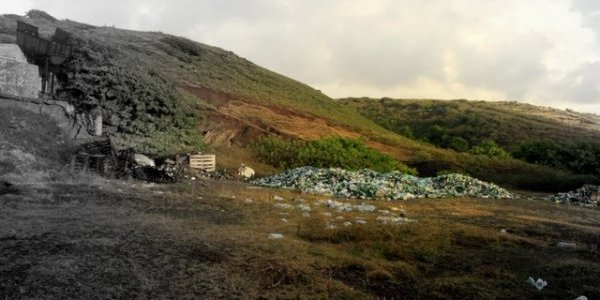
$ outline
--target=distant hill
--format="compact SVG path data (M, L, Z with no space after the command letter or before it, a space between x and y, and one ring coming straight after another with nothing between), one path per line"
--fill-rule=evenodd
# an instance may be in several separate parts
M456 100L450 101L436 100L347 98L340 101L354 108L380 125L390 130L407 137L427 142L439 147L452 149L461 152L472 152L481 151L481 142L494 143L514 157L535 163L545 164L554 167L561 167L580 173L600 174L600 116L575 112L542 107L514 102L497 102Z
M533 165L514 159L500 159L483 155L475 155L437 147L414 136L406 136L368 111L362 104L334 100L307 85L261 67L229 51L160 32L143 32L88 25L69 20L59 20L41 11L32 10L26 16L0 15L0 42L15 42L16 21L21 20L39 27L42 35L50 36L57 26L71 33L76 53L59 75L60 99L72 102L79 111L88 111L99 104L103 109L106 132L116 138L122 147L133 147L139 151L154 155L170 155L183 152L207 151L216 152L219 166L231 168L245 162L256 168L259 173L274 172L274 168L260 160L250 145L267 136L286 140L314 140L333 136L352 139L363 139L367 146L413 166L423 175L431 175L441 171L456 171L470 174L482 179L517 188L552 190L562 190L595 180L591 177L576 175L571 172ZM539 116L522 115L524 122L538 122Z
M511 149L524 142L542 139L550 139L561 142L593 142L600 139L600 116L592 114L587 114L542 107L514 102L501 102L454 100L450 101L440 100L425 100L391 99L347 98L342 101L389 130L416 138L425 139L433 133L431 127L440 126L447 130L449 135L464 138L470 145L474 145L485 139L491 139L507 149Z

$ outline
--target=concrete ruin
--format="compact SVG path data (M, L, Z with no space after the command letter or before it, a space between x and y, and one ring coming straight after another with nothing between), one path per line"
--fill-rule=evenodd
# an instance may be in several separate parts
M37 98L42 88L42 81L39 72L38 66L28 63L26 58L18 45L14 44L0 44L0 96L8 97L29 98Z

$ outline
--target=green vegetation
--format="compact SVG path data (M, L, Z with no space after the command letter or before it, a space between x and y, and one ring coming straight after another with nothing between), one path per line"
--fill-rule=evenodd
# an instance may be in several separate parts
M340 100L384 127L399 134L430 143L439 147L452 149L458 151L464 152L477 146L484 140L493 141L508 152L513 152L520 144L534 140L540 140L544 139L562 142L591 142L600 138L600 129L589 124L600 122L600 117L548 109L509 102L495 102L456 100L452 101L432 100L424 100L351 98ZM561 121L565 119L570 121Z
M519 148L514 152L514 156L531 163L539 164L584 174L593 174L600 175L600 144L596 143L564 143L545 140L541 141L534 141L521 144Z
M255 155L264 162L280 168L293 168L303 166L311 166L323 168L330 167L337 167L350 170L369 169L381 172L400 171L405 173L414 174L417 172L413 169L409 168L401 162L388 155L383 154L366 146L363 140L359 139L347 139L336 137L309 141L287 140L271 137L267 137L259 140L250 146Z
M600 130L592 125L599 121L597 116L558 111L509 102L492 102L457 100L453 101L427 100L408 100L355 98L341 100L386 128L399 134L441 147L451 149L460 153L455 153L429 150L425 148L417 152L413 165L417 167L420 173L431 175L443 170L448 170L466 173L475 177L515 188L550 190L563 190L585 183L598 182L598 160L600 151L595 141L600 137ZM575 120L569 122L580 125L566 125L561 119ZM524 163L511 157L523 160L529 163ZM551 140L557 142L536 142Z
M512 155L503 149L492 140L485 140L478 145L471 148L469 152L476 155L485 155L490 157L494 157L502 159L503 158L510 158ZM460 137L457 139L461 139Z

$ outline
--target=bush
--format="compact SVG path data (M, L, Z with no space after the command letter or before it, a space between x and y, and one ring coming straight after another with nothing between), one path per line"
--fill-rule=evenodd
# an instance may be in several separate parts
M581 174L587 174L600 175L600 144L596 143L562 143L546 140L541 140L521 144L518 149L514 152L514 156L531 163L538 164L570 171Z
M348 139L337 137L309 141L285 140L273 137L265 137L250 145L252 152L262 161L279 168L293 168L303 166L310 166L322 168L333 167L337 167L350 170L366 169L371 169L380 172L400 171L405 173L416 174L415 170L408 167L403 163L388 155L379 152L368 147L362 139Z
M503 149L495 142L491 140L485 140L479 145L472 148L469 152L476 155L483 155L502 159L511 157L510 153L509 153Z

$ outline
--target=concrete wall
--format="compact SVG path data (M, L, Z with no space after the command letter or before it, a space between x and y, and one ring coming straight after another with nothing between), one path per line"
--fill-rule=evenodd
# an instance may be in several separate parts
M72 139L82 139L89 138L90 136L87 131L86 126L76 120L74 109L72 105L65 102L48 100L22 100L0 98L0 110L5 109L18 108L42 115L53 120L66 136Z
M19 46L15 44L0 44L0 58L3 58L23 63L27 63L27 62L26 58Z
M0 45L0 93L15 96L29 98L38 98L38 95L41 90L42 83L39 74L39 69L36 65L28 64L25 59L25 57L17 45L5 44Z

